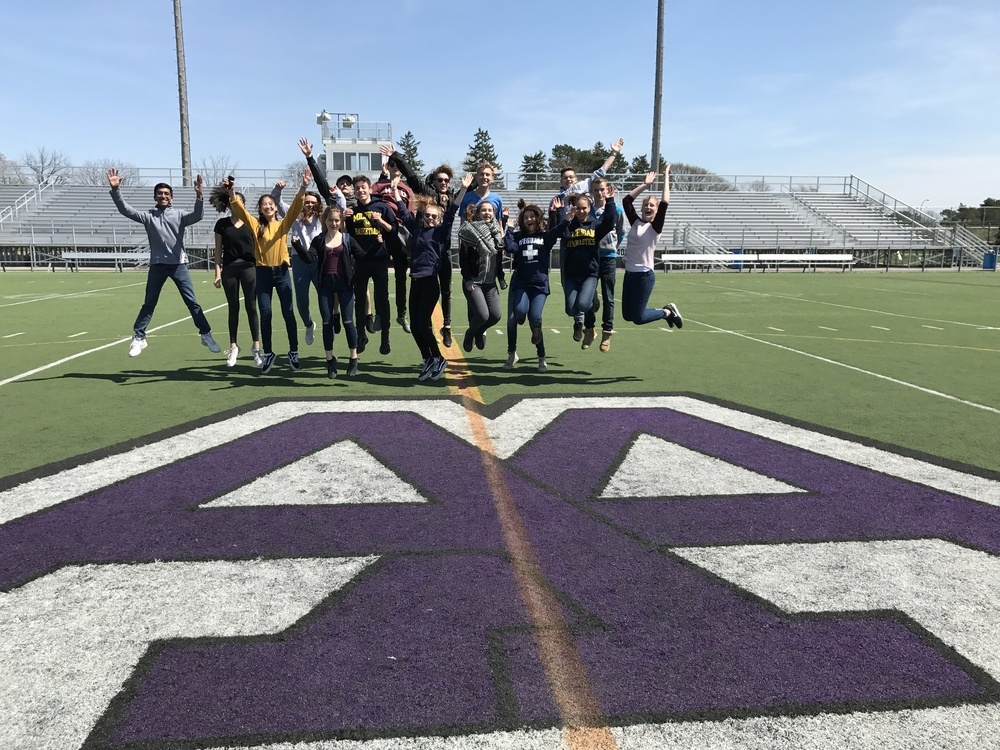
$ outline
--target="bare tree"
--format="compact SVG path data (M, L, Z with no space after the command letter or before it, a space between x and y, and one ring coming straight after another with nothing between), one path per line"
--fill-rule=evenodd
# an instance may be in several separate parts
M671 165L670 182L671 191L730 191L734 189L731 183L717 174L701 167L680 163L675 163Z
M203 176L205 184L212 186L217 185L225 178L235 173L240 165L228 154L210 154L195 164L195 172Z
M107 186L107 171L112 168L117 169L125 181L126 186L143 186L148 184L141 179L139 169L133 164L119 161L109 158L102 158L95 160L89 160L79 167L73 170L70 180L73 184L96 186Z
M24 179L20 165L13 161L9 160L0 152L0 184L9 185L24 184Z
M50 151L44 147L38 147L35 152L26 152L22 157L21 162L30 180L37 184L50 180L57 184L65 183L68 178L68 172L71 166L69 159L66 155L58 151Z
M745 185L745 190L749 192L771 192L772 187L763 177L750 182Z

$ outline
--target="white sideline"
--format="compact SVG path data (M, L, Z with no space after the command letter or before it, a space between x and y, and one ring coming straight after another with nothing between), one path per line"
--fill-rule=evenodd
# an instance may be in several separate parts
M106 288L89 290L64 294L53 294L20 301L0 304L0 307L4 307L15 306L37 302L55 300L92 294L97 292L110 291L114 291L134 286L140 286L145 284L145 281L138 283Z
M68 356L56 361L0 381L0 386L3 386L73 360L105 349L123 344L130 341L132 337L127 337L104 345ZM147 332L155 332L179 323L190 320L190 315L153 328ZM226 307L228 303L203 310L207 313Z

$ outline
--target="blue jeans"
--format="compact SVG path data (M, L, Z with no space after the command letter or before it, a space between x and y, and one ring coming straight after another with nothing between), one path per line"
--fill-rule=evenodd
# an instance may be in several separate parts
M665 310L658 308L647 309L647 305L655 283L655 276L653 270L643 272L626 272L623 285L622 306L623 319L641 325L660 320L667 318Z
M615 305L614 296L615 292L617 259L616 255L600 256L600 274L602 309L602 331L609 332L613 330Z
M296 322L293 310L293 297L291 275L288 266L257 266L256 291L260 317L262 350L266 353L272 353L272 292L277 292L282 315L286 326L290 351L297 352L298 344Z
M584 328L594 328L596 321L596 316L593 310L593 306L599 277L589 277L582 279L574 279L564 276L563 283L565 298L565 313L578 322L583 315Z
M515 274L512 279L508 295L508 320L507 324L508 344L508 353L516 352L517 336L517 326L527 319L530 327L541 329L542 315L547 296L544 292L534 289L527 289L522 286ZM545 357L544 337L541 337L536 347L538 357Z
M318 293L319 287L317 273L316 262L306 263L297 253L291 252L291 264L293 279L295 303L303 325L307 327L312 324L309 302L310 286L314 286Z
M144 302L135 321L133 328L135 338L145 339L147 327L151 320L162 289L168 278L172 279L189 311L196 326L201 334L211 333L211 327L195 297L188 266L184 264L152 264L148 272Z
M354 292L352 284L345 277L339 276L325 275L321 278L319 293L319 306L322 323L322 334L325 351L332 351L334 339L333 318L336 313L334 306L334 296L338 299L345 333L349 349L356 349L358 344L358 334L356 325L353 318L354 312Z

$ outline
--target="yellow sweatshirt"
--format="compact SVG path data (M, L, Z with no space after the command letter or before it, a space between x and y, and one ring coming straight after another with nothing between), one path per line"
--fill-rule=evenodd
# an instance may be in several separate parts
M260 224L257 218L249 214L242 202L237 199L230 202L230 209L234 218L240 219L248 225L255 239L256 266L270 266L291 265L286 242L286 237L303 207L304 197L304 187L297 192L285 216L280 222L272 221L267 224L261 237L258 231Z

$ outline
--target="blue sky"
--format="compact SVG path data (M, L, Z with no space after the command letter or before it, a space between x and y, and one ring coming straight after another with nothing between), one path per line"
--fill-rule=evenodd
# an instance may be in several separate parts
M278 168L300 157L295 141L302 134L319 141L318 111L358 113L364 121L389 121L396 137L411 130L427 167L442 161L460 164L478 127L488 129L505 171L516 172L523 155L564 143L583 147L624 137L626 158L649 152L651 142L656 0L620 0L605 4L507 0L489 12L458 0L385 0L375 3L183 0L193 162L226 153L243 168ZM662 148L665 159L704 167L724 175L855 175L903 201L941 208L1000 196L1000 107L994 82L1000 35L1000 4L994 0L817 2L810 0L668 0ZM145 167L178 167L180 156L172 0L90 0L83 4L36 0L6 4L0 60L7 74L0 89L0 153L13 160L40 146L61 151L75 163L111 157Z

